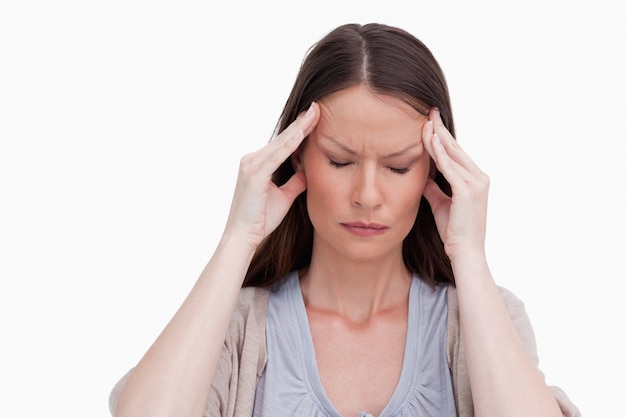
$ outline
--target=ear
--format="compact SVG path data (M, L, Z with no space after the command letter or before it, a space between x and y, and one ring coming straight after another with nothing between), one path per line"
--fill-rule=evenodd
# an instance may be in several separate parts
M431 157L430 163L429 178L434 180L438 172L435 162L434 162Z
M301 171L303 170L302 155L302 147L299 147L290 157L291 163L293 168L295 172Z

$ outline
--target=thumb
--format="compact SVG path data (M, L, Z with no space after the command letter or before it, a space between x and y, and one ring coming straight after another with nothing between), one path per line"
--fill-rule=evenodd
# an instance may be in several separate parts
M423 195L426 199L430 205L432 210L435 211L438 207L450 198L444 193L433 179L429 179L423 192Z
M292 201L300 194L306 189L306 179L305 175L303 171L297 171L285 184L280 187L286 197Z

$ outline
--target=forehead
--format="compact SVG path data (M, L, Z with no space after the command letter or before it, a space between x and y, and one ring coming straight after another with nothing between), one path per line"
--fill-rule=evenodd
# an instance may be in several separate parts
M379 146L405 146L410 142L421 141L421 132L427 117L421 114L407 103L389 95L376 94L368 90L366 86L360 85L341 90L329 95L319 101L321 113L320 120L315 132L321 138L330 137L356 149L360 147L375 144Z

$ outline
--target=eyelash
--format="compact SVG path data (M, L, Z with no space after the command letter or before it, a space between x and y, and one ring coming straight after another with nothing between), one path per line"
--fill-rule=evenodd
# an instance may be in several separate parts
M341 163L331 160L329 160L330 165L336 168L342 168L350 164L348 163Z
M409 172L409 168L395 168L389 167L390 170L395 173L401 175L403 175Z
M397 174L402 175L403 175L409 172L409 168L397 168L387 167L393 172ZM338 169L342 168L350 164L351 163L341 163L331 160L329 160L330 165Z

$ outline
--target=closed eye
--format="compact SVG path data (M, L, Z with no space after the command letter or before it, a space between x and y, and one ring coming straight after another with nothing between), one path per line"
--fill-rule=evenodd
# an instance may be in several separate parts
M402 175L407 173L409 172L409 168L399 168L387 167L393 172Z
M350 162L339 162L329 159L329 164L337 169L345 167L351 164ZM401 175L403 175L409 172L409 168L400 168L388 167L388 169L392 171L394 173Z
M342 168L350 164L349 162L345 163L342 163L334 161L329 159L329 161L330 165L336 168Z

